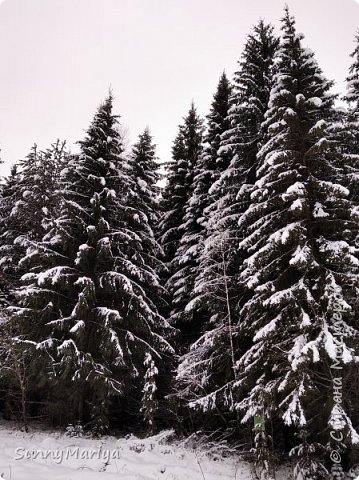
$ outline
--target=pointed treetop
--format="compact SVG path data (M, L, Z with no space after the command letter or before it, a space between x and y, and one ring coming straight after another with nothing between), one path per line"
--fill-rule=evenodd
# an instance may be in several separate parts
M290 44L294 43L299 46L298 43L303 39L303 35L296 32L296 22L294 17L290 13L288 5L286 5L285 10L284 16L281 20L282 24L281 28L283 32L283 43L289 42Z
M147 152L151 151L153 155L153 159L154 158L155 150L156 146L152 142L153 139L148 126L146 126L142 133L141 132L138 136L138 140L134 145L132 150L134 151L132 152L139 155L145 151Z
M152 139L152 136L150 132L149 126L146 126L144 129L138 136L139 141L148 139Z
M290 15L288 7L286 7L282 27L283 33L281 45L277 55L276 62L277 83L271 94L270 109L273 104L273 101L281 91L290 90L294 96L301 90L303 95L305 91L308 98L321 98L323 109L331 106L336 96L328 92L334 83L328 80L323 77L323 73L317 62L313 51L303 46L302 42L304 35L296 31L294 17ZM318 104L320 100L313 100L313 102Z
M346 80L347 82L347 93L344 97L344 101L345 100L353 105L353 109L355 112L359 112L359 29L354 38L355 44L355 48L351 55L353 62L350 67L349 71L349 75Z
M217 89L214 95L214 97L217 95L219 90L224 88L225 89L228 87L229 83L230 83L225 71L223 71L219 78L217 85Z
M263 37L267 35L268 31L272 31L273 30L273 26L270 24L265 23L264 19L260 19L257 24L255 24L252 30L255 33L261 38L263 39Z
M262 123L264 111L267 109L269 91L271 87L271 83L274 57L278 49L279 43L279 39L274 33L274 27L270 24L265 24L262 19L252 30L246 39L245 45L239 61L239 70L235 72L234 81L234 89L231 101L233 105L230 112L233 116L231 123L241 130L246 123L239 124L239 117L236 115L248 114L248 104L251 108L251 112L257 111L257 118L254 123ZM243 106L245 111L238 112ZM253 119L249 122L253 125Z
M224 121L228 114L229 103L229 99L231 94L232 88L230 83L226 75L225 70L220 77L215 94L214 94L210 112L206 117L209 122L209 131L211 128L211 122L216 122L217 124L220 119ZM219 147L219 143L216 147L218 149ZM217 132L213 135L215 135L219 132ZM221 128L224 130L224 127ZM225 126L228 127L228 125Z
M226 74L225 70L224 70L220 77L218 84L218 90L221 86L226 88L229 84L229 80Z
M189 109L187 117L184 118L185 121L193 121L194 119L197 120L199 119L199 116L197 112L197 109L193 100L192 99L191 104L190 109Z
M100 115L101 113L105 112L111 115L112 114L113 104L114 96L113 98L113 93L111 88L109 88L108 94L106 98L104 100L99 106L95 115L95 119L96 117L96 115Z
M122 139L118 129L120 115L113 115L113 95L110 88L108 95L98 108L90 125L86 133L87 134L84 140L78 142L81 147L82 152L88 156L95 158L105 158L110 153L120 155L124 149Z
M274 33L274 28L272 24L267 24L261 19L253 28L246 39L245 46L239 62L242 71L249 71L253 77L253 73L249 64L260 62L260 58L272 59L273 53L278 49L279 39Z
M295 24L295 20L294 16L291 15L290 12L288 4L286 4L284 8L284 17L281 19L283 23L287 25L291 25L293 28Z
M186 137L186 143L192 139L197 138L197 136L202 136L203 130L203 120L198 114L193 99L190 107L187 116L183 117L183 124L179 125L179 131L175 140L174 143L173 149L180 147Z
M186 120L194 117L197 115L197 111L195 105L194 100L192 99L190 107L188 114L188 116L184 118L185 122Z

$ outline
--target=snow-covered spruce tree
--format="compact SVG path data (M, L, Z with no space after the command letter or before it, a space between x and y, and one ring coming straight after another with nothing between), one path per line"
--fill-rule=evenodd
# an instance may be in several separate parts
M153 141L148 128L146 128L143 133L139 135L137 143L133 147L130 159L131 177L134 183L132 199L134 208L140 211L145 217L145 222L143 222L139 231L143 247L143 255L146 255L146 264L153 269L155 275L161 274L165 268L163 261L164 255L161 247L155 238L155 235L160 217L159 206L159 195L160 189L158 185L160 178L159 170ZM158 301L164 301L161 297Z
M38 217L42 215L41 207L33 211L33 205L28 205L29 196L31 198L31 191L35 186L34 178L39 168L39 153L35 144L28 156L18 165L13 166L11 173L6 179L3 187L0 220L0 258L1 272L4 295L7 299L11 298L11 291L18 284L21 274L18 273L18 262L24 250L24 245L19 245L20 242L15 242L16 239L22 239L24 235L29 236L41 230L41 222L38 221ZM24 204L30 208L23 208ZM20 173L20 167L24 172ZM32 199L30 198L30 204L32 203Z
M134 181L133 207L137 210L141 211L145 218L138 233L140 235L143 249L142 254L148 267L152 269L154 277L157 281L158 276L162 276L166 274L166 267L164 263L164 253L162 248L156 240L156 235L160 218L159 205L159 194L160 190L158 183L160 179L159 168L155 151L155 147L148 128L146 128L143 133L139 135L137 143L132 147L132 154L130 158L131 170L131 176ZM167 409L167 401L165 397L169 390L172 374L174 358L172 361L160 362L155 368L158 372L156 399L157 403L158 416L165 417L165 413ZM167 308L167 292L164 287L158 287L157 296L151 298L161 313Z
M58 174L65 155L65 144L58 141L45 151L40 151L35 144L28 156L14 167L4 186L0 218L0 237L1 241L0 252L0 263L3 273L6 277L7 289L10 290L16 286L22 273L19 261L24 254L29 242L41 239L44 233L46 221L55 215L59 202L55 193Z
M221 143L221 138L230 128L230 120L229 112L232 87L224 71L220 78L213 100L210 111L206 118L207 120L207 126L203 141L203 152L197 166L195 174L192 201L198 203L201 207L202 214L198 221L202 231L202 238L210 213L208 208L213 204L214 200L209 192L213 184L217 182L223 172L228 168L230 160L230 152L224 150L222 155L218 154Z
M9 265L13 265L6 253L9 248L8 244L12 244L13 238L9 238L8 229L8 219L15 202L17 171L17 169L14 165L11 170L10 175L6 178L1 186L0 211L0 237L1 241L0 248L0 296L0 306L5 307L9 304L11 296L11 289L14 282L14 277L13 275L11 280Z
M4 194L1 212L1 241L0 254L1 274L6 300L6 306L14 302L14 293L19 288L21 276L27 273L27 267L21 263L28 248L32 249L33 242L40 241L46 230L46 224L55 216L59 201L55 193L58 171L65 154L63 143L57 142L44 152L39 151L35 145L27 158L19 163L12 171L4 187ZM19 342L18 338L22 331L21 327L9 313L4 311L3 320L0 329L0 337L1 361L3 368L0 372L6 393L5 410L20 411L26 426L26 407L27 397L36 396L36 384L39 377L37 368L31 368L31 353L27 345Z
M304 428L297 435L301 441L300 445L293 448L290 453L292 458L295 460L295 464L293 472L293 478L296 480L306 479L307 480L312 480L324 478L331 478L331 480L341 480L345 477L337 476L333 476L329 477L329 473L322 462L318 462L318 458L324 459L326 450L322 444L315 442L308 442L307 438L308 434ZM339 467L339 465L334 465L334 467Z
M261 139L261 127L267 107L272 84L274 56L278 48L279 39L274 35L272 26L260 21L248 36L239 64L239 69L235 74L233 81L233 90L230 100L230 106L227 120L228 128L221 136L217 161L224 163L224 170L210 190L212 204L208 208L208 214L211 218L207 228L209 238L212 234L221 236L223 231L227 233L233 230L227 239L236 236L238 218L250 201L248 192L256 177L257 154ZM214 245L223 243L213 240ZM238 244L236 238L232 245Z
M238 247L251 255L245 261L245 268L241 275L241 283L252 293L240 311L239 335L251 335L254 344L237 361L238 379L236 383L243 397L232 406L243 413L243 422L250 421L257 413L278 426L277 431L284 427L308 430L308 443L315 442L325 444L329 439L329 430L339 428L335 421L335 401L332 365L338 362L347 368L356 361L358 338L357 311L352 307L358 286L357 259L352 242L358 229L357 208L351 200L349 191L339 183L342 173L331 160L327 123L332 116L333 97L329 92L331 85L323 76L312 52L302 47L302 36L296 33L294 20L286 9L283 25L283 40L277 59L277 71L264 127L266 141L258 154L259 166L254 190L251 195L252 204L242 216L238 226L248 233ZM341 427L347 446L357 444L359 439L350 419L352 408L348 396L343 392Z
M353 62L350 67L349 74L347 81L347 93L344 98L348 105L348 108L341 120L334 123L334 139L335 151L340 153L334 156L340 169L344 172L343 179L343 184L350 190L350 198L353 203L358 206L359 202L359 33L355 37L355 48L351 55ZM359 389L357 384L351 380L357 373L357 366L346 368L346 374L344 378L343 385L351 404L352 418L353 425L359 425L359 412L355 407L359 402ZM349 454L350 458L349 463L354 465L359 463L359 449L351 449ZM357 295L353 301L353 307L356 313L359 311L359 299ZM359 248L359 235L354 240L355 247ZM358 273L359 269L356 265L352 271Z
M59 205L59 200L56 194L56 188L59 171L66 155L64 142L58 141L45 151L40 151L35 144L29 155L13 167L10 175L5 181L0 209L0 262L3 287L8 303L14 289L18 287L20 278L25 271L20 262L30 242L40 240L45 232L47 223L55 216Z
M56 421L69 421L80 420L88 423L94 433L100 434L108 429L111 417L121 415L121 421L126 424L129 407L139 413L144 372L143 363L145 355L150 352L155 362L163 361L173 350L164 338L170 327L158 313L155 301L161 290L156 273L148 263L149 246L144 247L144 240L150 231L147 216L136 207L137 186L132 176L132 166L122 154L121 138L118 132L118 117L112 113L113 100L111 93L97 111L84 140L80 142L81 154L73 157L62 172L61 194L63 198L60 215L42 242L26 258L32 273L26 276L24 285L18 294L21 308L14 310L18 320L30 326L23 336L24 340L32 342L38 352L44 351L49 354L51 379L51 406L54 415L62 402L64 418Z
M235 373L234 369L238 348L238 317L237 306L244 294L239 289L237 278L245 255L239 255L237 246L244 233L238 227L238 220L246 207L248 201L238 197L239 193L244 197L255 177L256 154L260 140L260 126L266 110L270 92L274 55L278 46L278 40L273 34L273 27L260 22L247 39L240 63L240 68L235 77L230 109L226 122L230 127L221 134L217 162L229 157L232 161L225 160L224 164L225 168L210 190L210 204L205 212L207 219L204 247L201 251L200 266L191 302L187 307L188 311L203 309L209 311L209 318L203 329L203 335L193 343L182 359L179 367L177 379L181 398L202 415L207 411L210 423L217 419L218 424L228 426L228 420L236 419L231 410ZM241 342L245 341L246 335L242 335Z
M163 278L171 277L179 268L178 261L175 257L179 248L181 239L185 232L185 213L186 206L192 192L195 169L199 158L202 152L203 121L198 115L193 103L182 125L180 125L178 134L174 142L172 153L172 160L167 167L168 172L167 179L167 184L162 195L162 216L159 227L160 235L160 241L163 248L168 269L168 274ZM170 279L167 285L169 292L169 301L172 302L172 297L178 286L174 287L173 281ZM174 309L170 315L175 323L178 310Z
M347 93L345 96L345 100L351 105L351 109L353 113L357 113L359 109L359 33L357 33L355 37L355 42L356 46L354 50L351 55L353 62L350 67L349 74L347 78Z
M45 231L46 225L50 218L54 216L59 203L58 199L55 193L58 172L65 155L64 144L58 141L45 151L39 151L35 144L29 155L13 167L9 176L5 180L2 191L2 198L0 204L0 260L2 289L6 298L6 303L9 304L13 291L19 284L20 278L24 270L19 262L24 255L30 241L41 239Z
M140 210L147 216L150 227L157 226L159 219L159 213L158 209L159 199L159 192L158 181L160 180L159 169L155 152L156 147L153 143L152 137L148 128L146 128L143 133L139 135L137 143L132 147L132 174L137 184L137 193L136 198L139 203Z
M340 107L336 108L336 117L330 125L330 137L333 161L337 168L337 178L344 187L347 187L350 193L349 197L354 204L358 205L359 199L359 35L355 35L355 48L351 55L353 62L350 67L347 79L347 93L342 100L347 102L346 108ZM352 381L358 373L357 364L345 366L345 373L342 383L342 388L346 393L347 402L350 402L350 408L351 418L353 425L359 425L359 410L354 406L359 404L359 389L357 383ZM348 465L358 465L359 461L359 448L354 448L348 449L342 448L341 456L346 456L345 463ZM338 464L332 466L330 473L334 479L340 480L345 476L342 465ZM359 312L359 299L358 294L352 301L351 305L354 312ZM359 248L359 235L350 242L350 243ZM353 273L358 273L358 266L353 266Z
M171 293L172 303L171 321L179 325L187 332L191 332L185 339L185 343L188 344L197 338L201 323L200 318L201 314L192 310L186 312L186 307L191 301L196 277L198 273L200 254L206 232L205 227L207 222L205 211L210 203L209 191L213 183L217 180L225 165L217 163L218 158L217 153L220 142L220 136L228 128L228 110L230 90L230 85L224 72L221 77L215 94L210 113L207 118L208 122L207 132L203 139L204 147L202 153L199 145L197 149L197 158L194 162L194 177L184 209L183 223L180 227L181 238L173 262L173 275L168 282L168 286ZM202 137L198 136L198 140L200 143Z
M354 201L359 202L359 179L358 175L359 169L359 32L355 37L356 48L351 55L353 62L350 67L349 74L347 78L347 93L343 99L350 105L342 129L340 148L344 155L344 165L347 175L349 187L352 193Z
M336 108L336 118L330 125L334 156L338 166L345 175L342 180L350 190L353 201L359 202L359 179L358 175L359 167L359 33L355 37L356 48L351 55L353 62L349 70L349 75L347 78L347 94L342 98L347 104L347 108L340 107ZM336 151L340 155L335 155Z

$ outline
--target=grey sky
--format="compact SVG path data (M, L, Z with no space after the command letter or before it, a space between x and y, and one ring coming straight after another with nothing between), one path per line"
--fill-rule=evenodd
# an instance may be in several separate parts
M10 164L26 155L34 141L43 149L58 138L67 140L70 146L81 138L97 106L111 85L116 98L116 110L122 117L122 123L128 127L131 143L148 124L158 146L158 155L164 160L169 157L174 136L193 98L200 114L207 115L220 73L225 69L230 77L235 72L246 34L260 17L272 22L278 27L285 1L280 0L0 0L0 145L5 166L0 166L0 174L8 173ZM359 5L353 0L287 0L291 11L296 17L298 30L306 34L305 43L316 52L318 60L327 77L336 80L335 92L344 91L344 82L350 62L349 54L353 49L353 37L359 26Z

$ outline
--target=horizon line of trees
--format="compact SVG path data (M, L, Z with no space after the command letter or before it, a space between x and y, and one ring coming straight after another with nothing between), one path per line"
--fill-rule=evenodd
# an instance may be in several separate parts
M154 432L161 427L174 426L179 433L216 432L240 444L255 462L258 479L274 479L276 466L288 458L293 462L293 480L341 479L359 463L359 195L359 34L347 80L346 109L336 107L337 96L331 93L332 82L325 78L312 52L303 46L303 35L296 32L295 20L285 8L280 39L271 25L259 20L248 36L232 82L222 73L206 121L199 116L193 103L178 130L166 171L166 186L159 187L160 174L152 136L147 128L126 155L111 92L98 109L80 145L80 154L68 154L65 144L58 141L43 152L35 146L26 159L19 162L2 184L0 194L0 407L6 419L19 414L26 429L30 418L44 418L53 425L81 424L95 435L118 430ZM340 465L330 462L330 452L338 451L343 460Z

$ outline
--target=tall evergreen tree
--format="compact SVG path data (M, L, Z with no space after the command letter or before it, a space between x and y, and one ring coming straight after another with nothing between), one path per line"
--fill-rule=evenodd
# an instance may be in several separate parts
M184 232L185 213L186 205L189 199L193 186L193 181L196 165L202 152L202 144L203 122L197 113L193 102L187 116L184 119L184 123L179 127L179 131L174 143L172 151L172 160L168 166L168 171L167 184L163 192L162 207L163 214L161 219L159 228L160 232L160 240L164 251L168 269L167 278L172 276L178 268L177 261L174 260ZM174 292L173 282L170 279L168 286L170 293L170 303L172 300L172 296ZM175 318L175 312L172 312L171 316Z
M234 78L234 87L227 121L231 127L222 133L218 154L219 158L230 157L230 162L210 190L211 203L207 209L209 216L206 231L207 238L201 261L200 274L196 283L197 302L212 305L214 315L222 311L226 318L228 311L227 298L220 294L223 290L223 262L226 262L226 276L229 290L238 294L229 292L231 309L235 309L240 295L236 279L243 262L243 255L239 255L237 246L244 233L238 228L238 221L250 202L249 195L256 177L256 155L260 147L261 137L261 125L267 108L272 81L274 56L278 48L278 40L273 33L273 27L260 21L248 37L239 64L239 69Z
M186 307L192 300L195 281L199 273L199 260L206 232L205 228L207 221L207 207L211 204L209 191L212 185L218 178L224 167L224 158L219 159L217 153L219 147L221 135L225 132L228 126L228 113L230 90L230 85L224 72L219 82L210 113L207 118L208 122L208 129L203 139L204 147L203 151L198 150L198 156L194 165L194 175L193 182L190 186L188 199L185 205L183 222L180 228L181 238L173 262L174 273L168 283L172 296L172 320L176 323L185 324L185 330L193 332L185 341L190 342L190 337L195 338L195 331L199 332L200 322L193 310L189 312Z
M221 151L219 155L222 138L227 133L230 128L231 122L229 111L231 103L232 87L224 71L218 83L216 94L214 96L209 115L207 117L207 129L203 140L204 146L203 153L198 165L194 182L193 197L196 197L195 202L201 205L202 216L198 220L203 236L208 219L211 214L211 207L215 200L211 191L213 185L216 185L221 175L229 166L231 156L229 151Z
M153 143L152 137L148 128L146 128L143 133L139 135L137 143L133 146L132 153L132 174L137 184L137 199L140 209L147 216L150 227L156 227L159 220L159 196L160 190L158 184L160 178L159 169L155 152L156 147Z
M333 96L328 92L332 84L325 79L311 52L302 46L302 36L296 33L294 20L286 9L283 25L283 38L277 61L277 71L264 124L265 142L258 154L258 178L251 196L252 204L241 217L239 225L247 234L239 246L240 250L250 253L240 279L243 286L251 293L240 312L239 335L251 335L254 344L237 361L238 383L243 398L233 406L244 413L243 422L247 422L257 414L283 428L306 430L306 441L297 452L305 455L320 446L316 456L317 478L327 478L324 467L320 464L321 448L329 439L327 432L331 429L337 429L331 365L338 362L347 366L354 364L358 343L358 328L353 300L358 287L357 260L352 242L358 230L357 209L350 198L350 192L340 182L342 172L331 159L328 123L332 116ZM347 444L358 444L359 438L350 419L352 408L344 391L340 427ZM305 461L300 477L309 479L314 467Z
M0 219L0 237L1 241L0 252L0 263L6 286L7 296L11 295L11 290L18 286L20 277L24 272L19 263L31 241L40 240L45 232L45 226L48 221L55 216L59 204L59 200L55 192L59 173L66 154L64 142L58 141L45 151L40 151L35 144L29 155L14 166L4 185L2 197Z
M172 150L172 158L167 167L167 184L162 194L162 210L163 214L159 225L161 242L169 265L171 263L178 247L181 236L180 226L182 225L184 214L184 210L189 194L190 188L193 182L194 168L196 162L202 150L202 121L196 111L193 102L190 109L184 120L183 124L179 126L179 131L174 143Z
M349 104L349 109L341 126L340 145L341 152L343 152L348 181L355 201L359 203L359 181L358 177L359 165L359 32L355 37L356 47L351 55L353 62L350 67L349 74L347 78L347 93L343 99Z
M192 303L186 308L191 312L201 308L209 311L208 320L203 327L203 335L196 340L181 360L177 380L181 390L180 394L192 408L204 412L209 411L212 418L217 413L221 425L225 416L233 417L228 399L234 395L232 391L236 373L234 368L238 349L238 313L237 306L243 295L239 288L238 277L244 257L238 253L238 244L243 234L238 227L238 221L247 206L247 198L243 199L255 178L256 155L260 140L260 126L266 110L270 92L274 55L278 45L278 40L273 34L273 27L260 22L248 37L241 59L239 71L235 74L233 91L228 115L223 126L229 127L220 134L217 156L217 162L225 168L210 189L210 202L205 212L207 217L204 247L201 253L199 273L196 280Z
M159 206L159 199L160 189L158 185L160 177L157 159L155 155L155 147L148 128L146 128L143 133L139 135L138 142L133 146L131 156L129 161L130 165L131 177L134 183L132 198L133 207L141 212L145 217L143 222L139 231L144 249L142 254L146 255L146 264L154 269L154 275L158 275L164 271L165 267L163 263L164 255L161 247L156 240L156 233L160 217Z
M133 177L133 166L123 155L122 141L118 131L118 117L112 113L113 100L111 93L98 110L84 140L80 142L81 154L72 158L62 173L61 194L63 198L59 217L42 241L28 252L24 260L32 273L26 276L24 286L17 292L21 307L13 309L15 317L22 327L23 341L31 342L39 353L44 352L52 376L50 384L52 394L57 397L56 409L63 403L63 413L74 412L66 418L90 422L93 432L102 433L108 429L111 411L126 417L129 411L125 401L137 403L134 409L139 415L140 403L136 398L144 384L144 355L151 353L155 362L163 361L163 356L171 355L172 349L164 337L170 329L158 312L153 300L162 293L158 277L148 262L150 229L147 216L139 208L141 201L137 200L138 184ZM117 410L113 401L122 397L122 403L118 399Z
M1 208L0 235L1 242L0 253L1 277L2 289L4 293L4 304L1 313L2 320L0 324L0 362L2 366L0 373L4 393L3 408L5 412L18 411L21 415L24 426L27 428L27 403L30 397L36 398L37 393L36 388L38 373L37 368L31 368L32 354L27 345L19 343L18 338L21 333L20 327L4 308L14 302L14 294L21 284L21 277L28 274L27 266L22 262L27 250L33 248L33 244L41 239L45 232L48 224L56 215L59 204L56 191L59 170L66 155L63 144L58 141L45 151L39 151L35 145L30 154L12 169L11 173L4 186Z
M157 283L159 277L165 275L167 270L164 261L164 253L162 248L156 240L156 235L160 218L159 204L160 200L159 196L160 192L159 181L161 177L159 173L159 167L151 134L147 127L139 136L137 142L133 147L130 160L131 176L134 181L134 191L132 203L136 210L141 211L144 216L144 220L138 233L141 237L143 249L142 254ZM155 427L155 416L164 417L168 406L166 395L169 391L174 359L155 365L149 353L145 360L146 374L144 395L141 410L149 426L149 430L153 431ZM162 286L157 285L157 293L153 290L151 294L151 299L161 313L166 310L167 290ZM158 376L155 383L154 379L154 371ZM146 386L149 381L152 386ZM174 329L171 338L176 331ZM153 397L149 398L153 392Z
M345 96L345 100L347 100L352 106L353 111L357 112L359 109L359 33L357 33L355 37L355 41L356 45L354 50L351 55L353 62L350 67L349 74L347 78L347 93Z
M8 237L11 235L7 233L8 229L8 219L15 201L17 169L14 165L11 170L10 175L6 178L1 186L0 212L0 236L1 240L0 253L1 256L0 261L0 274L1 307L8 305L11 297L11 287L14 281L14 275L11 280L9 268L9 264L13 265L9 257L6 253L9 248L8 244L13 242Z
M334 141L334 156L336 163L342 172L343 185L349 189L350 193L350 198L354 205L358 208L359 204L359 33L355 37L355 48L351 55L353 62L350 67L347 82L347 93L344 98L348 105L346 112L341 114L341 118L332 125ZM357 374L357 367L355 365L351 367L346 367L346 378L349 380L345 383L346 395L350 398L351 410L351 418L354 425L359 425L359 411L353 407L359 403L359 390L357 385L351 381ZM357 464L359 457L359 449L352 449L350 455L350 461L347 463ZM352 299L352 305L354 312L359 312L359 300L358 295ZM358 253L359 245L359 236L357 231L352 243ZM359 267L353 266L353 273L359 273Z

